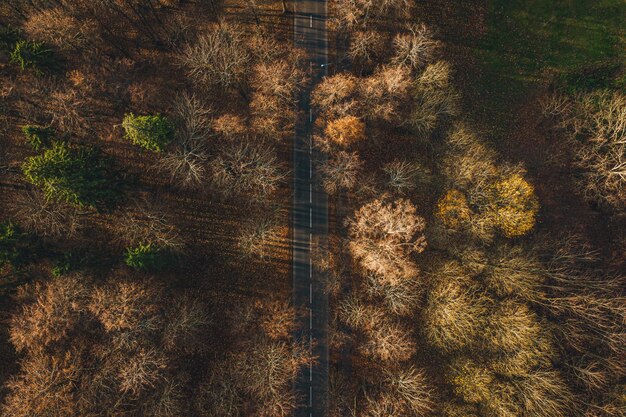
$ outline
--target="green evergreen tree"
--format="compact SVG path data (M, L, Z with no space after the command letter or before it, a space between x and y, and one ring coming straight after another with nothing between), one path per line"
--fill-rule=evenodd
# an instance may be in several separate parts
M132 112L124 117L122 124L125 131L125 138L129 140L134 144L140 146L145 149L158 152L162 152L166 146L170 143L174 132L173 126L167 118L158 114L156 115L135 116Z
M171 262L171 255L165 250L153 244L149 243L146 244L142 243L137 246L128 248L125 257L125 263L134 269L146 271L160 271L166 268Z
M53 52L44 43L26 40L20 40L15 43L13 50L10 54L10 62L17 65L22 70L33 69L38 74L42 74L42 69L47 66L50 66L53 62Z
M36 125L26 125L22 127L22 131L26 138L28 142L34 150L39 150L42 148L46 148L50 146L55 133L53 129L49 127L45 127Z
M113 174L110 169L110 160L103 157L98 150L91 148L76 148L62 142L56 142L41 155L28 158L22 168L28 181L41 188L48 199L65 201L82 207L86 206L97 207L104 205L110 205L118 199L120 194L116 187Z

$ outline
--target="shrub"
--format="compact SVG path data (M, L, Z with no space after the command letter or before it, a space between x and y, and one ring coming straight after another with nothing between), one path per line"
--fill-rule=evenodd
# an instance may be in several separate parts
M534 226L535 222L535 218L539 208L539 204L532 185L525 180L520 174L514 174L509 177L501 180L492 185L490 189L490 200L488 204L488 208L493 216L495 225L499 228L506 237L511 237L522 236L531 230Z
M45 43L25 40L19 40L15 45L12 52L10 54L10 62L15 64L22 70L33 69L37 74L41 74L43 68L52 64L53 56L52 50L47 47Z
M51 141L55 133L53 128L40 126L36 125L26 125L22 127L22 131L26 138L28 142L34 150L39 150L42 148L46 148L51 145Z
M166 268L171 261L170 254L161 248L151 243L145 244L142 243L135 247L127 248L125 259L125 263L134 269L146 271L160 271Z
M438 201L436 211L436 216L443 222L445 226L454 229L458 228L469 221L472 213L465 196L459 190L451 189Z
M164 117L158 114L154 115L136 116L130 112L123 118L122 126L125 131L125 137L134 144L140 146L145 149L160 152L164 150L165 146L169 144L172 138L174 131L172 124Z
M65 143L56 142L41 155L28 158L22 166L23 171L28 181L42 189L46 199L65 201L82 207L87 206L95 207L104 204L109 204L115 201L119 195L114 186L114 182L108 166L109 161L101 156L99 151L89 148L74 148Z

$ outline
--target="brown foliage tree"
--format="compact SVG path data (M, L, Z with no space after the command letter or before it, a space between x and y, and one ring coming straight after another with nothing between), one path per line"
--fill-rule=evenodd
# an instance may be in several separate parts
M325 129L325 136L330 143L338 145L341 147L347 147L365 139L365 125L359 118L352 116L346 116L329 122Z
M354 114L357 109L357 102L356 98L358 86L357 78L347 73L340 73L329 77L325 77L316 87L312 94L311 102L316 107L326 114L330 118L338 118Z
M24 356L19 372L8 385L9 392L2 409L3 415L20 416L48 415L53 416L80 415L99 415L104 408L113 415L139 415L146 411L151 415L174 416L186 413L186 403L180 401L182 374L176 362L184 352L197 351L191 346L200 346L199 340L209 320L201 304L197 301L168 294L155 283L126 281L119 277L103 285L95 285L85 278L68 276L52 280L45 284L35 286L33 299L14 316L11 326L11 341Z
M367 78L361 83L360 88L361 99L364 107L363 110L366 117L371 120L381 120L392 123L399 124L403 123L402 113L402 109L408 107L406 105L410 96L412 81L410 72L406 67L399 66L388 66L379 68L373 75Z

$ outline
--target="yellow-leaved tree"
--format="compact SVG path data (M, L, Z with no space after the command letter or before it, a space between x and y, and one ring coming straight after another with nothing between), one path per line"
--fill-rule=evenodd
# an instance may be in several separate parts
M490 188L490 199L487 208L493 217L494 225L507 237L514 237L521 236L527 233L534 227L539 206L538 200L535 194L534 187L522 177L522 175L516 173L506 178L496 181Z

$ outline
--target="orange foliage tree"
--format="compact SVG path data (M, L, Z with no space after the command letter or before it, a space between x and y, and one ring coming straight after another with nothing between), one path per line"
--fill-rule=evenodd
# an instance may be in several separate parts
M365 124L358 118L354 116L346 116L329 122L325 130L325 134L330 141L343 147L346 147L352 144L356 143L365 139Z

